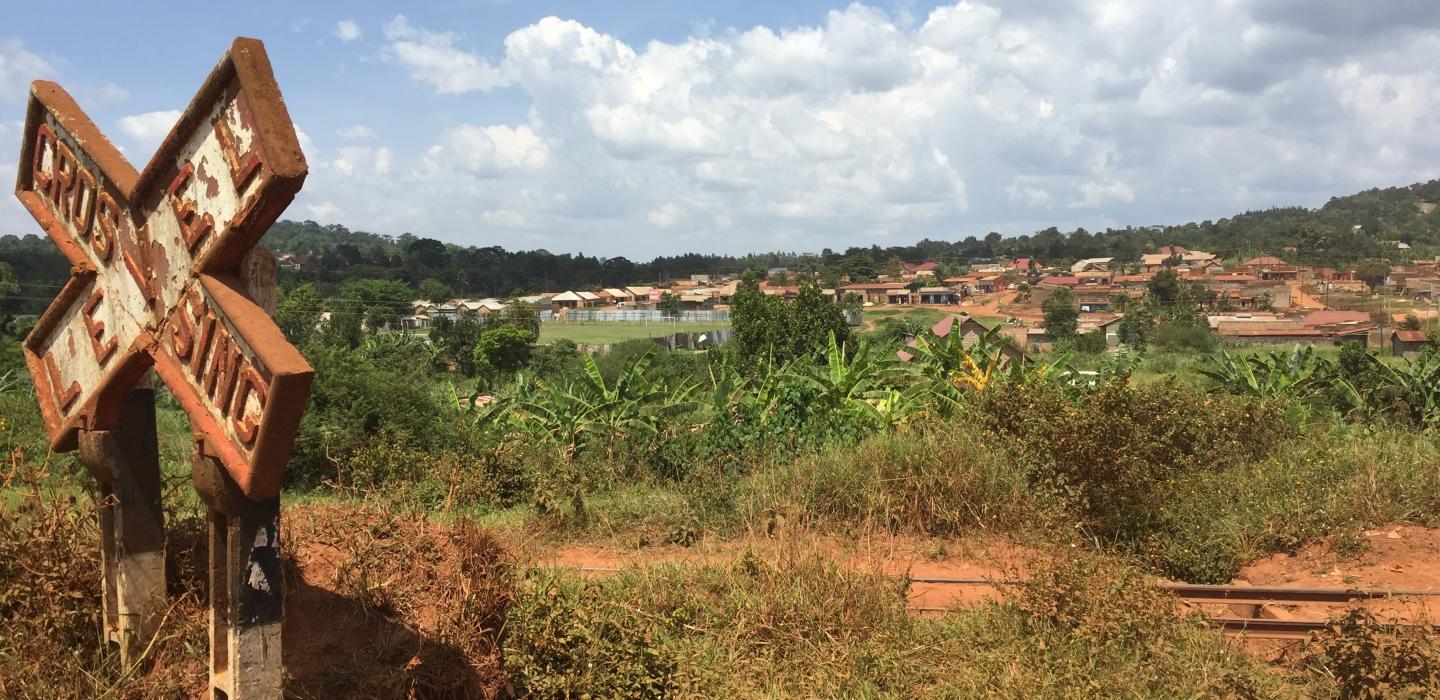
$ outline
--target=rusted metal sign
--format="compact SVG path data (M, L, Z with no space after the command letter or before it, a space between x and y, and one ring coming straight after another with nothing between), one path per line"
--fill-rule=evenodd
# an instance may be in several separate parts
M235 268L295 196L307 173L306 163L261 42L242 38L234 42L142 173L135 170L58 84L41 81L32 84L16 193L73 266L71 278L25 341L25 352L54 450L74 450L79 430L107 430L119 425L123 394L152 366L189 415L202 451L218 459L248 499L276 497L311 382L312 370L261 308L241 292Z

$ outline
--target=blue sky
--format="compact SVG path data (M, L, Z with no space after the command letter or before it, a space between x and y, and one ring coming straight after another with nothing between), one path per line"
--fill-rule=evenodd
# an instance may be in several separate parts
M312 167L305 189L286 215L391 234L408 231L452 242L633 257L690 251L814 250L1043 229L1182 222L1277 205L1318 205L1331 195L1440 177L1440 3L1429 0L1178 0L1164 3L1111 0L842 4L806 2L695 5L671 2L553 3L472 0L421 4L253 2L229 16L203 8L175 16L157 3L99 3L66 11L63 39L51 8L28 4L9 8L0 33L0 171L14 172L27 81L43 77L62 83L140 168L234 35L264 39ZM0 202L0 234L39 232L12 197Z

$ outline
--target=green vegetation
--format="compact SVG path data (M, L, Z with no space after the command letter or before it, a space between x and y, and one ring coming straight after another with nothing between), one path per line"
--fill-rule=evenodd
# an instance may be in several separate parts
M1175 613L1173 604L1149 590L1134 572L1110 565L1079 563L1055 569L1045 585L1026 589L1015 604L956 611L938 619L921 619L905 612L904 587L892 581L844 572L823 561L803 560L776 565L749 556L730 567L660 566L627 569L597 582L546 571L534 575L512 616L515 627L506 649L508 666L525 692L549 697L642 697L669 695L716 697L1089 697L1097 691L1143 697L1208 696L1240 691L1266 697L1323 687L1316 681L1290 683L1225 645L1217 633Z

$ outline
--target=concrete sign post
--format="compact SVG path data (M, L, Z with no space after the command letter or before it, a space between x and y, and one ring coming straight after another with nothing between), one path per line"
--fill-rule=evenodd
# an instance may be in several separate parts
M24 350L53 450L82 449L82 458L114 497L102 521L107 545L106 600L117 637L152 632L156 596L163 596L163 556L149 538L160 537L158 503L149 486L155 468L153 410L133 387L153 369L189 415L196 441L196 484L211 509L212 577L212 608L212 683L217 698L279 697L281 672L279 646L278 498L282 476L309 390L313 370L246 291L237 269L300 188L308 169L261 42L242 38L234 42L144 170L137 172L58 85L40 80L31 85L16 193L72 265L72 276L25 341Z

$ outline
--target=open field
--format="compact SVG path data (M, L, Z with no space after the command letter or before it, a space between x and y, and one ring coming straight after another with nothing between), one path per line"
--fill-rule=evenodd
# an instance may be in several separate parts
M889 306L868 307L863 310L863 329L868 332L881 330L886 326L899 322L913 323L927 327L952 314L967 314L988 326L994 326L1003 323L1004 317L979 313L973 307L947 306L940 307L916 305L912 306L902 305Z
M582 345L603 345L637 339L659 337L681 332L700 332L728 328L730 324L721 322L646 322L626 321L604 322L552 322L542 322L540 332L540 343L558 339L568 339Z

